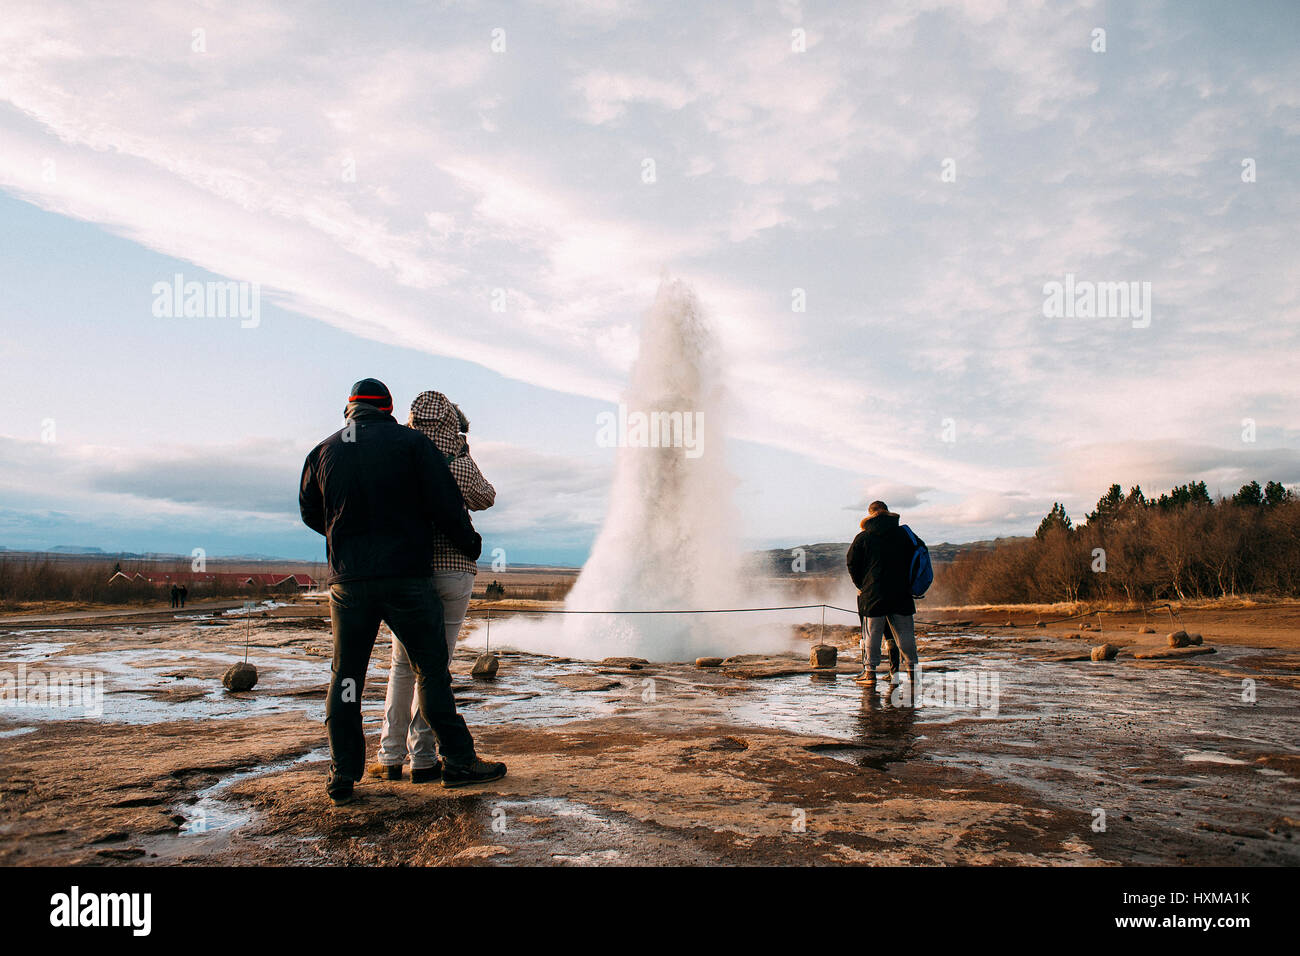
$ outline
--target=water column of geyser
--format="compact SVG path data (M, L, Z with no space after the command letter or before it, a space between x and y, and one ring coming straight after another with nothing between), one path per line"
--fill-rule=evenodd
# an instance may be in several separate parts
M751 606L743 581L738 515L733 500L736 483L725 462L725 387L720 351L694 292L680 280L664 280L643 322L639 350L618 414L616 465L607 514L590 556L566 602L566 610L640 610L721 608ZM688 661L698 656L755 651L756 615L606 614L565 614L534 624L512 621L500 628L501 641L515 647L587 659L629 655L655 661ZM647 421L656 412L668 418L671 434L682 437L682 444L656 442L647 429L637 429L639 413Z
M638 354L621 404L630 422L659 423L654 435L629 428L616 452L615 472L607 515L591 554L566 602L566 609L642 610L735 607L741 601L738 520L732 500L735 482L724 461L725 396L719 351L696 296L684 282L665 280L644 319ZM716 615L566 615L566 643L589 650L589 656L636 656L659 661L678 661L729 649L737 641L726 639L738 622L720 620ZM663 422L668 421L669 438L682 437L681 445L663 442ZM673 433L679 412L682 428ZM687 436L695 447L684 447Z

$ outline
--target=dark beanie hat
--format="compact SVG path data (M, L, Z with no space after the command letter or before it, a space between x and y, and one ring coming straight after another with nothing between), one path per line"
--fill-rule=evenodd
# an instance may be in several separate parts
M393 405L391 395L388 389L382 382L372 378L367 378L357 382L353 385L347 403L363 402L374 406L382 411L392 411Z

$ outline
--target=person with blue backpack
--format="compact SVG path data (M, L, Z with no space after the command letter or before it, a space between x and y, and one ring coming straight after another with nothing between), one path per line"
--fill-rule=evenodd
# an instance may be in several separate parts
M933 574L927 547L882 501L872 501L846 556L847 569L858 592L858 608L863 629L863 670L855 680L866 686L874 687L881 656L882 639L891 638L890 661L890 683L896 682L900 656L907 658L908 680L915 685L918 659L914 630L915 599L923 596L932 580Z

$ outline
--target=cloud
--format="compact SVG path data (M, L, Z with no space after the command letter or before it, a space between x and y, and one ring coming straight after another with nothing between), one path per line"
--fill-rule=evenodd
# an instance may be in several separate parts
M232 3L207 23L206 53L190 45L202 8L12 1L0 31L0 188L59 214L100 224L138 243L233 278L259 281L276 302L360 336L473 362L512 379L602 399L616 398L634 353L638 317L665 267L694 281L714 315L728 359L736 435L904 488L939 518L978 527L1024 517L1011 489L1084 498L1096 493L1077 449L1106 446L1109 471L1143 470L1142 449L1173 441L1201 447L1231 475L1236 423L1250 416L1282 437L1300 391L1289 361L1300 337L1300 270L1292 251L1298 103L1294 51L1256 57L1270 29L1263 16L1236 46L1194 18L1076 3L792 4L743 18L721 8L555 0L510 11L507 52L494 55L481 13L449 7L431 36L424 12L398 11L361 29L342 12ZM205 502L272 513L288 451L267 445L240 470L197 448L152 462L138 449L111 470L81 470L87 492L192 506ZM1157 308L1151 329L1041 317L1042 285L1069 272L1097 280L1150 280ZM576 533L596 519L575 505L554 511L518 487L533 507L509 513L520 531L555 522ZM544 477L535 488L567 494L545 465L502 453L502 470ZM1092 54L1089 31L1105 22L1110 51ZM1240 181L1241 157L1260 158L1259 182ZM791 48L792 23L808 31L807 52ZM808 311L792 312L792 289L805 291ZM956 161L956 182L939 178L944 159ZM656 181L642 180L645 159L655 160ZM1212 39L1213 62L1192 53ZM951 418L957 442L938 437Z

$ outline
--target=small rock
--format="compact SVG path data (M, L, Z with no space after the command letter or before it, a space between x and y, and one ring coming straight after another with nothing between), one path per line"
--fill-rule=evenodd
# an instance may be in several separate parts
M700 657L695 660L695 666L699 668L714 668L722 666L723 662L723 658L717 657Z
M1139 628L1139 633L1144 634L1152 634L1156 633L1156 629L1150 625L1144 625Z
M635 670L640 669L649 663L646 659L629 657L609 657L600 661L600 665L608 667L617 667Z
M1175 648L1187 647L1191 645L1190 637L1185 630L1179 630L1169 634L1167 638L1169 646Z
M1101 645L1093 647L1091 653L1091 661L1104 661L1113 660L1116 656L1119 649L1116 645L1109 643L1105 643Z
M471 671L471 676L478 679L494 679L499 668L498 656L490 652L484 652L477 657Z
M1198 646L1204 644L1203 637L1200 633L1188 633L1189 644Z
M250 690L256 685L258 678L258 672L255 666L246 662L240 662L231 666L223 675L222 682L227 689L234 691L245 691Z
M1034 626L1040 628L1046 628L1046 622L1040 620L1035 622Z
M812 646L810 656L810 665L814 668L834 668L837 664L837 648L832 645L819 644Z
M1082 635L1077 632L1072 632L1065 635L1065 639L1070 640L1076 640L1081 639Z

